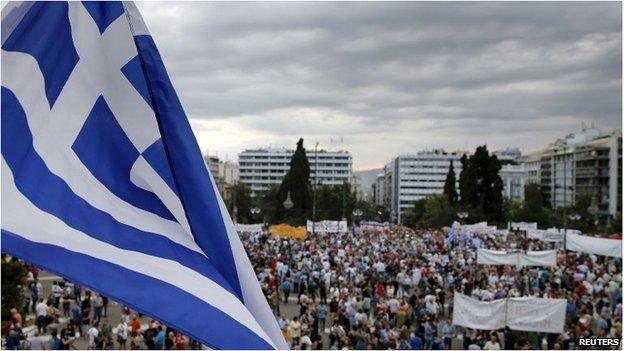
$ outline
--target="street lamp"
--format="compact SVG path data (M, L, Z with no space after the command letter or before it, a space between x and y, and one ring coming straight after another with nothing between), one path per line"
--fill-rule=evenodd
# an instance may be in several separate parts
M353 212L354 217L361 217L363 215L363 211L359 209L355 209Z
M568 218L573 221L577 221L581 219L581 215L573 213L573 214L568 215Z
M469 216L468 212L462 211L463 212L458 212L457 215L460 220L460 222L464 219L465 219Z
M294 205L293 201L291 200L290 191L288 191L286 200L283 203L284 208L288 209L288 210L292 208Z

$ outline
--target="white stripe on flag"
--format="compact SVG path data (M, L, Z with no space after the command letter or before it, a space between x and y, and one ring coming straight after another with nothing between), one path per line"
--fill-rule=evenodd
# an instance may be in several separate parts
M171 284L195 296L240 322L268 343L274 346L274 344L247 309L238 298L210 279L174 261L134 251L124 250L104 242L97 240L82 232L68 226L58 218L35 207L15 186L12 172L2 156L2 206L3 210L2 221L3 228L31 241L59 246L68 250L84 254L105 261L112 263Z

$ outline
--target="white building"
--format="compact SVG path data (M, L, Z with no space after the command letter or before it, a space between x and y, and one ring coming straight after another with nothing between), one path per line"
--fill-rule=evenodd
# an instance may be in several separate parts
M521 164L517 165L513 164L506 164L501 167L499 174L503 182L503 196L511 200L524 200L524 188L527 182L527 173L525 169L525 164Z
M219 192L224 200L228 200L231 195L231 190L234 185L238 183L239 177L239 169L237 163L230 161L221 161L217 155L210 155L207 150L204 156L204 160L217 186Z
M385 174L383 173L379 173L376 177L374 182L372 185L371 190L373 198L373 202L377 205L385 205L384 200L384 193L385 187L384 183L385 179Z
M400 222L402 214L414 204L418 200L423 199L430 195L443 193L444 185L451 161L453 163L454 171L456 175L456 187L458 191L458 181L462 166L460 160L466 152L447 152L439 149L430 151L422 151L415 154L400 155L394 158L387 166L387 173L390 173L391 187L391 210L396 219Z
M290 168L290 161L295 150L282 148L264 148L260 149L248 149L238 154L240 181L248 184L251 188L253 196L268 189L271 184L279 185ZM336 186L352 181L352 155L346 151L333 151L319 150L317 155L313 150L307 149L306 153L310 167L310 178L313 183L318 169L318 184Z
M591 211L601 223L605 223L607 219L621 213L621 190L622 148L621 129L605 133L593 128L584 128L580 132L574 133L557 140L546 148L542 149L524 157L522 162L528 175L527 182L535 182L540 184L543 199L551 208L556 209L565 205L569 206L575 203L577 194L581 192L589 192L592 196L592 202Z

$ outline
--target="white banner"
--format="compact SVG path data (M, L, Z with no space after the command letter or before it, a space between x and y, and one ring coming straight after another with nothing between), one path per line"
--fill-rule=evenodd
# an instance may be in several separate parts
M506 323L509 328L515 330L555 333L562 333L564 330L566 303L566 299L549 299L524 297L522 298L510 298L507 303L507 319Z
M245 232L258 233L262 232L263 224L259 223L261 224L235 224L235 227L236 231L240 233Z
M538 229L537 224L536 222L510 222L510 229L515 230L536 230Z
M494 265L519 265L518 257L518 253L511 253L504 251L499 251L484 249L477 249L477 264Z
M541 230L537 229L533 230L527 230L527 237L532 239L536 239L548 242L563 242L563 231L559 231L553 228L546 230Z
M502 329L505 325L505 310L506 300L503 299L490 302L484 302L474 299L462 294L455 293L453 303L453 324L475 329L490 330Z
M515 252L498 251L485 249L477 249L477 264L496 265L515 265L520 267L525 266L555 266L557 261L556 250L541 251Z
M500 329L506 326L514 330L559 333L563 332L565 320L566 299L555 299L533 298L529 297L502 299L486 302L480 301L459 293L454 293L453 324L475 329L486 330L493 330Z
M571 233L568 233L566 239L566 248L567 250L593 254L614 257L622 257L622 241L615 239L590 237Z
M556 266L557 262L557 250L548 250L546 251L528 251L525 253L519 255L519 266Z
M313 227L313 222L307 219L306 225L307 231L311 233L314 230L315 233L347 233L348 229L347 221L335 221L327 220L315 222Z

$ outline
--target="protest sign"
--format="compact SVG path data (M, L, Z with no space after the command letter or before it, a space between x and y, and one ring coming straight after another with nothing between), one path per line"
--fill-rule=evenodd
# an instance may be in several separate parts
M555 333L561 333L564 331L566 304L566 299L549 299L539 298L524 297L520 298L509 298L507 304L507 319L506 323L509 328L515 330Z
M475 329L492 330L503 328L505 325L505 310L506 300L498 300L490 302L484 302L474 299L462 294L455 293L453 303L453 324Z

